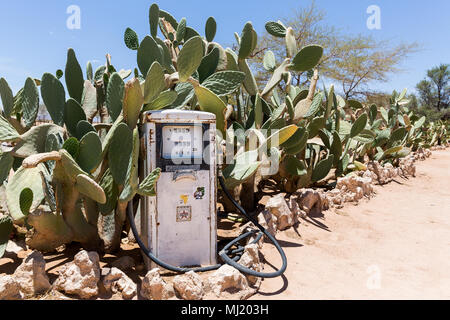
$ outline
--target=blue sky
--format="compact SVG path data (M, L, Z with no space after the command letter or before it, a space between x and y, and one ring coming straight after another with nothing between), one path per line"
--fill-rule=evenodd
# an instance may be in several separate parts
M134 28L141 40L149 32L148 11L152 1L131 0L125 1L97 0L74 0L42 1L17 0L0 3L0 77L6 78L14 92L21 88L28 76L40 78L45 71L55 73L57 69L64 69L67 49L71 47L75 49L80 63L84 66L88 61L92 61L95 68L104 62L106 53L111 53L113 63L117 69L125 68L130 69L136 66L136 53L126 48L123 42L123 32L128 27ZM371 88L388 92L406 87L411 90L425 75L427 69L441 63L450 63L450 20L448 16L450 9L450 0L419 1L415 0L316 0L317 6L327 12L327 20L329 24L339 28L344 32L370 34L379 39L387 39L393 42L418 42L422 48L420 52L413 54L401 67L405 72L390 75L390 81L385 83L374 83ZM234 32L240 33L245 22L252 21L257 32L261 34L267 21L279 19L290 15L292 10L310 4L309 0L258 1L254 0L231 0L223 1L203 0L173 1L157 1L160 8L170 12L178 20L186 16L189 25L203 34L205 20L210 16L214 16L218 23L216 41L225 45L234 43ZM378 5L381 9L381 30L368 30L366 26L367 15L366 10L369 5ZM78 5L81 10L81 30L70 30L65 26L69 16L66 12L69 5Z

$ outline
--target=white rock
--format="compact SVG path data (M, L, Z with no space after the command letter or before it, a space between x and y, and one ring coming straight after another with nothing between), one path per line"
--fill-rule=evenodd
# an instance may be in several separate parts
M329 199L326 191L322 189L318 189L317 191L321 199L322 212L323 211L327 211L330 207L330 199Z
M416 175L416 167L414 159L414 157L408 157L400 160L400 170L403 175L407 177L407 176L411 176L415 177Z
M220 268L214 272L208 280L208 286L211 291L218 297L224 292L235 293L242 291L249 290L247 278L236 269L228 265L225 265Z
M25 241L23 240L16 241L10 240L8 243L6 248L6 252L17 254L22 251L26 251L27 249L27 247Z
M256 228L252 222L249 222L244 225L240 227L239 228L240 234L244 234L251 231L256 231L254 235L251 236L246 239L246 244L250 244L256 241L257 242L256 243L256 245L261 249L262 249L264 242L264 237L260 237L259 241L257 241L256 240L258 235L259 231L260 232L258 228Z
M173 285L175 290L180 296L183 300L201 300L205 294L203 282L200 276L193 271L191 271L185 274L176 276L173 281Z
M369 178L359 177L355 175L351 175L343 178L339 178L337 182L336 189L340 190L344 194L352 194L351 198L344 196L344 202L356 202L365 197L369 197L375 192L371 183L373 179Z
M277 231L277 217L271 214L269 210L264 210L259 214L258 219L258 223L262 226L274 237Z
M294 218L295 222L298 222L298 219L301 218L306 218L307 215L306 212L301 209L298 203L298 197L294 195L292 195L289 199L288 204L289 208L294 215Z
M130 270L135 266L135 262L133 258L129 256L124 256L114 261L111 265L111 266L119 269L123 271Z
M369 170L366 170L363 174L363 176L362 177L366 179L370 179L370 183L372 184L376 182L377 178L377 175L373 172Z
M343 207L343 198L341 192L342 191L338 189L334 189L327 192L327 196L329 199L330 206L337 207L335 208L339 208Z
M285 230L293 226L295 223L294 215L289 208L283 195L279 194L271 198L270 198L265 207L265 209L271 211L269 212L277 218L277 229L281 231Z
M21 292L28 296L34 296L43 293L47 292L51 287L48 277L45 271L45 266L46 264L43 256L39 251L34 251L24 259L21 265L15 271L13 276L16 281L19 285L21 289Z
M364 194L362 189L361 187L357 187L355 191L355 192L350 193L354 196L353 197L352 202L356 202L356 204L360 200L364 198Z
M353 202L354 196L354 194L350 192L349 192L342 194L342 202L345 203L349 202Z
M321 215L323 207L322 202L321 194L317 191L312 189L300 189L293 195L297 197L297 199L300 209L304 211L309 216L317 216Z
M335 208L340 209L344 207L344 202L342 197L335 197L337 198L333 198L333 204Z
M74 261L66 264L59 272L59 276L54 284L55 289L70 294L76 295L83 299L88 299L98 295L99 292L98 283L100 279L100 275L99 256L97 252L93 252L81 251L75 256Z
M259 251L258 245L254 244L250 244L245 247L245 250L241 258L238 263L248 268L258 272L262 272L263 268L263 264L260 262ZM250 285L254 286L257 285L261 278L249 275L245 275Z
M149 271L144 278L142 282L141 287L140 293L142 297L148 300L167 300L173 298L175 295L174 289L172 285L168 284L160 277L160 269L156 268Z
M384 169L380 164L378 161L371 161L373 162L369 162L367 166L369 170L375 174L376 178L376 182L381 185L387 183L388 177L386 177L384 173Z
M12 276L8 275L1 275L0 278L0 300L19 300L23 298L22 294L20 291L20 286L17 282Z
M135 283L123 272L119 269L114 267L112 268L102 268L102 281L104 286L107 291L114 293L121 293L123 298L127 300L134 298L137 294L137 287Z

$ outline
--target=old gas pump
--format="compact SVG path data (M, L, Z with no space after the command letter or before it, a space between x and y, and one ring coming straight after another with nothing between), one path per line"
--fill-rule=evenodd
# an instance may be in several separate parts
M278 277L286 270L287 260L283 250L275 238L238 204L226 188L225 181L221 175L217 176L218 170L216 166L216 131L215 114L195 111L165 110L145 113L141 130L146 156L141 174L145 177L156 168L161 168L161 175L156 185L156 196L140 198L141 209L140 214L140 228L136 227L132 200L128 205L127 212L131 228L137 242L142 250L147 268L151 269L159 266L174 272L187 272L192 270L198 272L214 270L219 268L224 264L229 264L245 274L266 278ZM225 194L235 206L257 229L250 230L230 242L217 253L217 223L216 216L217 180ZM242 243L252 236L253 243L258 242L264 235L279 251L282 261L282 267L275 272L265 273L254 271L237 263L245 248ZM222 263L217 263L217 256L221 259Z
M216 241L217 237L216 224L216 190L215 115L210 113L191 111L167 110L146 113L143 129L146 148L145 176L156 168L160 168L162 172L156 187L157 196L146 198L141 207L141 237L146 245L156 257L170 264L183 267L187 266L216 265ZM154 263L146 259L146 263L149 268L155 267Z

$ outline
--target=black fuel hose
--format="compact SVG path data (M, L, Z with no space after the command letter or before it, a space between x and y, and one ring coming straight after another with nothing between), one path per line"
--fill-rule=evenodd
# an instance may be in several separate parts
M219 256L223 259L225 263L229 264L243 273L258 277L265 278L273 278L281 276L285 271L287 267L287 258L283 250L277 240L262 226L259 223L256 219L247 213L231 195L226 187L225 182L223 177L220 173L218 178L220 185L225 194L237 209L250 221L261 231L260 234L264 234L272 243L277 249L282 259L282 267L278 270L272 273L263 273L254 271L239 264L229 258L227 254L230 247L236 243L242 240L244 235L237 238L224 247L219 253Z
M219 174L219 181L222 188L226 195L238 210L262 232L257 233L257 230L252 230L243 234L226 245L219 253L219 255L225 263L232 266L241 272L249 275L264 278L274 278L282 275L285 271L287 267L287 259L285 254L281 247L275 238L239 205L230 194L225 185L223 177ZM258 234L251 244L257 243L261 239L263 235L267 236L271 242L275 245L281 256L282 260L282 267L275 272L269 273L262 273L245 267L236 262L240 259L242 252L246 249L241 246L230 252L228 251L233 245L237 245L242 240L254 235ZM158 265L167 270L179 273L185 273L190 271L199 272L204 272L218 269L225 264L218 264L206 267L188 268L184 268L173 266L157 258L146 246L140 237L135 224L133 211L134 212L132 201L130 201L127 208L127 213L131 229L138 245L146 256ZM237 255L233 258L228 257L232 254Z

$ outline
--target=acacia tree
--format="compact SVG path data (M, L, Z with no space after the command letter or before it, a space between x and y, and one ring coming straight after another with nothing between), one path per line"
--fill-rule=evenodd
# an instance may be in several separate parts
M450 104L450 88L449 84L450 80L450 64L442 64L427 71L427 78L418 83L416 87L418 91L420 97L420 101L423 106L432 107L436 108L439 112L443 109L448 108Z
M401 71L397 67L400 63L418 48L417 43L392 45L387 41L377 41L372 36L358 35L346 35L334 27L326 24L326 13L317 7L313 0L309 6L297 10L292 17L281 19L282 24L292 26L297 42L298 47L303 47L310 44L317 44L324 47L324 54L318 66L321 76L339 82L339 87L346 99L352 98L359 95L365 96L370 93L369 84L378 81L386 81L389 74ZM284 39L276 38L267 33L259 40L259 45L252 58L252 66L258 73L257 80L263 82L267 81L271 73L261 67L266 50L272 50L276 56L282 56L285 49ZM308 72L293 74L293 85L305 86L309 81Z
M369 85L375 82L387 81L390 74L401 71L397 66L411 53L415 51L417 47L416 43L410 44L403 44L392 46L386 41L377 41L369 36L358 35L354 37L346 37L338 42L336 50L339 53L336 58L330 59L329 63L324 66L322 71L326 77L336 80L341 84L341 88L346 100L359 95L367 96L370 92Z
M293 16L281 19L282 23L293 28L298 48L304 47L310 44L320 44L324 49L324 53L321 61L317 68L325 65L328 61L338 57L337 47L338 39L337 35L338 33L335 27L325 24L326 13L318 8L313 0L308 7L295 10ZM284 38L280 38L274 37L266 32L258 41L258 46L251 57L251 66L256 72L256 79L258 83L267 83L273 74L264 69L263 62L265 53L269 50L273 52L275 57L285 57L286 43ZM307 72L298 72L292 74L292 83L297 86L307 86L311 77ZM278 58L277 64L283 62Z

